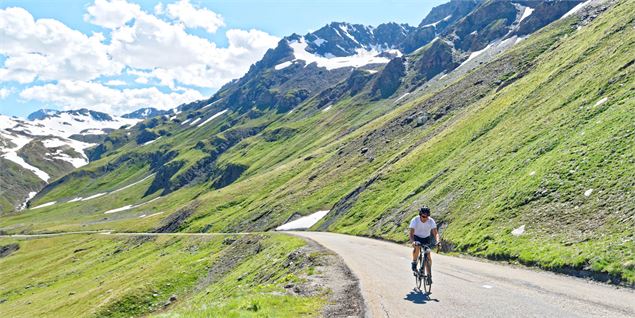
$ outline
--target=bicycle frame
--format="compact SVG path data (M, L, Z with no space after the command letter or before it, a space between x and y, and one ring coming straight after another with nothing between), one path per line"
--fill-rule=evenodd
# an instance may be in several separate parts
M420 252L418 258L418 268L415 273L416 285L417 289L421 290L420 287L423 281L424 289L428 294L431 290L431 286L428 282L429 273L426 273L425 265L429 260L429 254L431 250L430 246L426 244L423 245L419 244L415 244L420 248Z

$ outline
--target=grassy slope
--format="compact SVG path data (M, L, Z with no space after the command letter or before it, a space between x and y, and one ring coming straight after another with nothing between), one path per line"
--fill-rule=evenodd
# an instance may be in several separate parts
M74 235L58 237L21 240L13 239L0 239L0 246L18 242L20 249L0 261L0 308L0 317L60 317L64 316L83 317L127 317L150 313L165 316L179 315L208 317L217 314L245 317L266 315L284 305L284 311L275 311L278 317L314 316L324 302L322 295L302 296L286 293L282 286L290 282L301 282L310 272L310 267L288 266L287 255L306 244L301 239L277 235L256 235L234 238L225 236L205 237L161 237L145 240L139 237L119 237L100 235ZM165 306L171 295L176 295L177 301ZM212 273L222 273L220 279ZM257 245L259 251L253 254Z
M447 226L444 236L460 250L477 255L495 258L509 258L547 268L571 267L605 272L635 283L635 244L634 240L635 212L635 148L632 143L635 101L632 49L635 45L635 36L631 30L635 13L635 7L623 2L608 13L558 43L558 49L539 57L536 68L522 79L497 94L485 98L468 110L469 114L396 164L393 170L363 193L349 212L332 226L330 230L363 235L376 235L397 240L404 240L403 230L412 213L406 213L408 205L429 204ZM510 231L526 224L525 235L513 237ZM520 51L533 43L527 43L514 49ZM432 179L439 171L446 171L440 178ZM588 198L584 193L590 189L594 190ZM429 179L433 182L421 188Z

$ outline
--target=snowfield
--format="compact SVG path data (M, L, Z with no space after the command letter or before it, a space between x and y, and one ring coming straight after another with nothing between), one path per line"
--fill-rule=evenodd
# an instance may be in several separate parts
M200 127L208 123L214 119L222 115L228 111L227 109L224 110L219 112L215 114L198 125L197 127Z
M295 60L301 60L305 61L307 65L312 63L316 63L318 67L323 67L330 70L346 67L355 67L355 68L370 64L385 64L389 62L389 58L376 56L381 52L374 50L357 49L357 54L351 56L341 57L326 57L310 53L306 49L308 45L303 37L298 41L293 41L288 44L292 47ZM286 63L277 64L281 69L290 65L282 65Z
M282 225L277 227L275 231L298 230L304 230L309 228L315 224L327 214L331 210L325 210L321 211L318 211L310 215L306 216L300 218Z

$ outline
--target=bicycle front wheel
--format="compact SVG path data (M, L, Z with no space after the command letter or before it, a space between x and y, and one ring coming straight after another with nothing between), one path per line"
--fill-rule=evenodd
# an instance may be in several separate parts
M427 271L427 268L431 268L430 260L427 254L424 259L424 264L428 265L423 267L427 275L423 275L423 282L424 290L427 294L431 293L431 282L429 279L431 275L431 273Z

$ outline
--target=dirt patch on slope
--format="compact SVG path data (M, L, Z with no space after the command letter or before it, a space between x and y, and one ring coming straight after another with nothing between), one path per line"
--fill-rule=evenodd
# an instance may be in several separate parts
M0 246L0 258L2 258L8 256L19 249L20 248L18 243L11 243L13 244L4 245Z
M159 233L171 233L178 232L181 227L185 224L187 220L196 210L200 205L200 201L195 200L189 204L185 207L171 214L163 220L161 225L152 232Z

